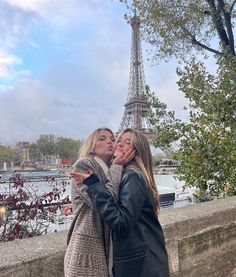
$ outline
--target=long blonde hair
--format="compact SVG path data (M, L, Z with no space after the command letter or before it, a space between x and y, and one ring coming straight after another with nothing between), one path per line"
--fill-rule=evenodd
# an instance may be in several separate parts
M95 145L98 139L99 133L100 131L104 131L104 130L109 132L110 133L115 137L113 133L110 129L105 127L101 127L94 130L84 142L79 152L79 158L85 158L83 157L93 156L95 155L94 150Z
M142 175L146 181L152 192L153 197L156 205L156 212L158 215L159 211L159 194L154 180L153 167L153 163L152 156L149 143L146 137L140 132L136 130L129 128L128 128L124 130L118 135L117 142L121 136L125 133L129 132L132 134L131 141L131 145L135 148L136 152L134 160L130 162L126 167L134 170L142 174Z

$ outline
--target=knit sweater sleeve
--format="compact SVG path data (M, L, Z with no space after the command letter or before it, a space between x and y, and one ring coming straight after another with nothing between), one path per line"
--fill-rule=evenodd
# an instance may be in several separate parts
M93 207L93 205L87 193L87 187L84 183L73 178L72 181L71 196L73 208L74 208L78 205L77 201L82 201L88 205L89 207ZM83 160L79 160L74 164L72 172L86 172L89 170L95 171L89 159L81 159Z

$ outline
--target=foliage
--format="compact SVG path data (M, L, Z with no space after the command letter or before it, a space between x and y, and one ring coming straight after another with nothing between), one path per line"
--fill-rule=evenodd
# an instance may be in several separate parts
M175 141L178 141L182 134L182 129L184 128L185 124L175 117L175 111L167 111L167 105L159 100L155 95L155 94L150 92L149 86L146 86L146 93L148 97L149 104L153 112L149 114L149 121L152 126L153 133L156 133L153 142L154 146L161 148L161 149L168 148L170 149L172 145Z
M46 233L50 223L54 223L57 210L61 208L63 204L68 203L68 196L63 198L62 196L65 191L66 183L63 181L58 181L53 178L46 178L45 181L47 181L50 188L49 192L40 195L34 184L22 178L20 174L16 174L10 181L9 183L1 183L1 192L4 187L8 190L0 193L0 240L1 242L29 237L36 236Z
M31 163L42 161L47 161L53 158L68 159L75 161L78 157L78 152L81 145L81 140L75 140L71 138L62 137L58 137L54 135L47 134L45 135L40 135L36 142L28 145L29 151L29 158ZM2 168L5 161L9 162L20 163L21 161L19 153L19 149L16 147L4 146L0 145L0 168Z
M60 158L65 158L70 159L73 161L77 160L78 155L78 151L81 144L82 143L78 140L74 140L70 138L62 137L57 137L53 135L41 135L34 145L33 143L30 147L30 155L36 159L39 160L44 157L49 158L52 156Z
M7 161L7 162L16 160L17 158L17 154L15 149L9 146L6 146L0 145L0 168L4 167L3 166L3 163Z
M189 185L198 187L201 190L209 189L211 195L219 197L221 193L225 191L225 188L231 186L233 191L236 181L236 177L235 173L236 163L236 146L235 142L236 134L236 59L231 57L228 59L223 59L219 61L219 69L216 77L207 73L203 64L194 61L182 71L177 72L180 76L179 87L190 101L190 121L185 132L185 137L181 141L181 145L178 157L182 162L179 172L180 176L186 180ZM228 190L227 193L234 193Z
M38 145L36 144L38 143L32 143L31 145L30 143L29 150L29 157L31 161L40 161L42 157L42 153L41 153Z
M39 139L34 143L30 145L30 158L33 160L38 161L42 159L50 159L51 157L55 157L63 159L70 159L73 161L77 160L78 155L78 151L81 144L80 140L75 140L71 138L61 137L57 137L53 135L40 135Z
M38 148L40 153L43 154L41 155L47 159L49 159L52 154L53 156L56 152L55 142L56 138L55 136L50 134L49 135L45 134L47 135L40 135L40 136L36 142Z
M56 143L56 151L59 158L69 158L73 161L75 161L78 157L78 153L81 143L79 140L74 140L70 138L60 137L58 137Z
M167 111L166 105L147 89L151 106L153 110L149 119L154 131L154 145L163 149L171 149L174 143L179 145L174 158L181 162L178 172L179 180L185 180L188 185L197 187L196 197L204 201L213 197L219 197L226 194L232 195L236 193L235 167L236 159L235 147L236 128L235 124L236 98L236 69L234 40L235 12L236 0L195 0L191 1L181 0L170 1L162 0L119 0L126 3L131 12L128 19L136 13L140 17L143 37L153 46L154 53L153 60L176 58L187 63L185 68L177 71L180 78L178 85L189 101L189 122L185 123L175 118L174 112ZM203 52L206 58L208 53L213 53L218 63L218 70L215 75L209 74L203 64L194 59L196 52Z
M168 0L138 0L134 1L130 0L121 0L121 2L126 2L128 7L132 10L131 17L135 9L141 20L142 31L144 39L152 45L155 52L153 53L154 59L158 60L163 58L167 60L173 56L177 58L185 59L187 54L191 54L194 50L198 52L213 53L223 57L225 50L232 55L235 55L233 30L236 16L235 9L236 0Z
M154 126L155 138L154 142L155 146L168 147L174 142L179 141L179 148L175 155L175 159L179 160L181 164L177 172L179 179L184 180L188 186L195 186L198 190L196 196L201 197L208 193L213 197L219 197L226 194L231 195L236 194L236 145L235 141L236 135L236 58L230 56L227 58L219 59L219 68L215 76L208 73L202 63L198 62L194 59L182 69L178 69L178 74L180 78L178 85L190 102L189 113L189 122L185 123L181 122L174 117L174 113L170 113L166 111L166 106L161 103L154 95L150 95L150 102L154 112L150 116L150 122Z

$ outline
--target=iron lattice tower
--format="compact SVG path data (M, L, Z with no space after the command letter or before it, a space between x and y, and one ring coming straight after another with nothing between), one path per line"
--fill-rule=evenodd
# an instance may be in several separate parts
M138 16L134 15L131 19L130 23L132 28L132 33L131 56L130 70L129 83L129 87L128 96L124 112L119 129L119 132L126 128L132 128L140 131L144 134L150 139L151 132L149 126L148 122L145 116L150 110L147 103L147 97L145 87L145 79L143 65L142 51L141 47L140 24L140 20Z

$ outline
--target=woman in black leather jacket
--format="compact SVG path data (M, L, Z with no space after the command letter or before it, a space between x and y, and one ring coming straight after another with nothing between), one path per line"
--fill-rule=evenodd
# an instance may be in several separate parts
M119 191L118 202L115 201L95 174L90 175L83 181L88 187L87 192L94 206L104 221L112 231L113 245L113 269L114 277L168 277L169 273L167 252L166 252L164 235L158 219L159 204L158 206L158 194L154 180L152 165L152 157L148 141L141 133L132 129L125 129L119 136L115 148L115 156L121 153L125 153L131 148L135 148L135 158L126 166L122 176Z

